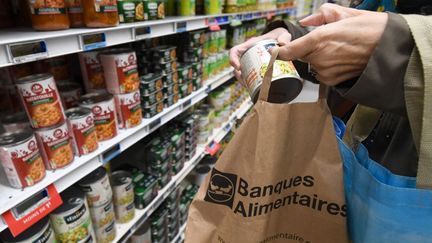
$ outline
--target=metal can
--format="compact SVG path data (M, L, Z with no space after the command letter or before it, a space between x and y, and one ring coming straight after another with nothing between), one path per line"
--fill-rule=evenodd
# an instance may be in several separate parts
M66 122L57 126L49 128L42 128L35 131L36 138L38 142L41 149L41 153L45 163L46 168L50 170L54 170L59 168L63 168L73 162L74 158L74 153L73 149L72 140Z
M114 207L112 201L109 202L99 207L90 207L90 212L95 233L96 233L97 242L111 242L114 240L116 232L115 229L115 218Z
M66 115L68 118L69 132L73 138L73 142L76 154L81 155L89 154L94 151L98 148L98 142L96 130L92 113L90 109L82 107L77 107L66 110Z
M63 204L51 213L50 216L53 228L56 234L56 238L59 243L64 243L73 242L80 243L95 242L96 240L92 225L92 223L87 203L85 199L85 194L75 187L71 187L61 193Z
M17 131L22 130L30 129L30 123L27 116L25 112L20 112L15 114L7 115L2 118L1 122L6 133L7 132L12 133Z
M155 71L156 73L160 73L164 75L168 73L175 72L177 71L177 61L173 60L175 61L168 62L158 63L155 64Z
M135 52L131 50L127 49L116 49L100 53L100 58L104 71L104 75L106 82L106 86L108 91L113 94L118 94L132 92L138 90L140 84L137 66L137 60Z
M103 69L99 57L99 51L93 51L91 52L86 52L78 53L82 75L84 82L85 88L87 92L93 92L93 90L105 89L106 85L105 86L105 81Z
M95 170L82 179L78 183L79 187L85 192L87 197L88 203L90 207L98 207L103 205L112 200L112 191L107 173L104 167L100 167Z
M153 53L153 56L160 62L167 62L174 61L176 58L176 48L177 47L173 46L161 45L163 46L158 46L152 49Z
M136 4L134 0L118 0L117 6L118 8L119 22L122 23L131 23L135 21L136 15L136 8L135 10L136 5L134 4Z
M147 107L149 107L163 100L164 98L164 94L162 89L160 90L155 92L151 94L142 96L141 98L141 102L142 106Z
M271 56L268 50L273 47L277 46L277 42L274 40L264 40L257 43L246 51L240 59L242 76L243 82L254 102L257 101L259 92L263 81L264 76L268 66ZM269 92L268 101L274 103L286 103L294 99L301 91L303 83L294 66L291 62L276 60L274 64L273 75Z
M116 221L121 224L126 223L133 219L135 214L135 205L133 201L132 203L124 205L119 205L115 206L115 209Z
M1 233L0 238L4 243L26 243L30 242L41 243L50 243L55 242L55 236L50 224L48 217L45 217L23 232L18 235L19 236L14 237L9 230L5 230Z
M140 85L140 93L143 95L148 95L162 89L163 87L163 76L159 74L149 73L145 75L140 77L141 82Z
M134 202L134 187L132 181L132 174L126 171L116 171L112 173L111 177L111 181L113 193L113 197L114 205L127 205Z
M152 105L147 107L145 106L144 105L143 110L144 118L150 118L162 112L164 108L164 100L161 100L161 101Z
M68 82L64 83L58 83L58 88L61 95L63 104L66 110L67 109L73 107L75 107L79 105L79 98L80 98L82 94L82 90L80 85L76 83Z
M81 106L88 108L92 110L94 120L97 133L98 140L101 141L109 140L117 135L117 117L114 99L111 94L104 93L100 94L96 93L90 93L81 97L80 102Z
M120 94L114 95L117 113L118 113L119 123L119 128L130 128L138 126L142 121L142 112L140 94L139 90L130 93Z
M48 74L35 74L37 75L32 75L22 78L17 81L17 87L22 101L33 128L43 128L48 127L62 123L65 121L65 117L63 107L61 103L59 93L52 75Z
M43 60L44 67L46 71L46 72L52 74L57 82L60 81L69 79L70 77L69 69L67 61L66 56L58 56L60 57L55 57Z
M20 131L13 133L5 133L0 136L0 157L2 166L8 179L10 185L15 188L23 188L29 186L31 186L40 181L44 178L46 173L44 163L38 147L36 139L32 131L24 130L26 131Z
M112 221L112 223L108 225L101 228L99 228L95 230L97 241L99 243L108 243L114 241L116 234L116 232L115 221Z

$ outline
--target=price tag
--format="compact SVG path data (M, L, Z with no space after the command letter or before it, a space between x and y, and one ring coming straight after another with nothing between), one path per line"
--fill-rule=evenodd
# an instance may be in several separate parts
M149 127L149 131L151 131L156 128L161 124L161 118L159 118L154 121L150 123L148 127Z
M179 22L175 23L176 28L176 32L179 33L186 32L187 30L187 22Z
M229 24L228 23L230 22L229 17L230 16L223 16L221 17L216 17L216 19L219 25Z
M143 27L138 27L134 29L135 33L135 40L139 40L143 39L150 38L151 34L151 27L149 26L145 26Z
M187 109L191 104L191 99L186 100L184 103L183 101L182 108L183 110Z
M231 19L230 24L233 28L234 27L242 25L241 17L238 15L236 16L235 16Z
M117 156L121 153L120 146L120 144L117 144L115 145L106 151L101 155L102 157L102 163L105 164Z
M213 156L217 153L221 146L220 144L214 141L212 141L206 148L206 152L212 156Z
M29 62L45 58L49 57L48 56L48 54L46 45L45 41L37 41L33 42L29 42L16 44L12 44L7 46L10 59L11 62L16 63L20 63Z
M208 85L206 88L205 92L208 94L211 93L211 89L212 91L211 86L212 85Z
M210 18L212 19L208 19L207 25L208 25L210 30L213 31L219 31L221 29L218 22L216 18Z
M222 129L227 132L231 130L231 123L229 123Z
M106 47L106 37L105 33L96 33L98 34L81 35L82 50L86 51L101 48Z
M243 20L247 20L245 21L249 20L252 20L253 19L253 15L251 14L244 14L243 16Z

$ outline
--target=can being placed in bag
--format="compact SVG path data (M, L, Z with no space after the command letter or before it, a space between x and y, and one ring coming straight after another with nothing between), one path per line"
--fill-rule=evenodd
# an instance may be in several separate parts
M269 49L277 46L277 42L274 40L264 40L257 43L243 54L240 60L241 64L241 69L243 82L247 89L253 101L256 102L258 97L265 73L266 73L271 56ZM268 101L272 103L288 103L298 96L302 88L303 84L302 80L298 74L292 62L289 61L275 60L270 90L269 91Z

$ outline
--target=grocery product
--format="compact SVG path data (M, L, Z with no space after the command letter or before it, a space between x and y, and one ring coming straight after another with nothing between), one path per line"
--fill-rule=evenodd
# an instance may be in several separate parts
M195 0L179 0L178 3L178 15L181 16L194 16L195 14Z
M116 232L115 221L113 220L110 224L103 227L99 228L95 230L97 241L99 243L108 243L113 242L116 236Z
M145 75L140 77L141 82L140 83L140 93L143 95L148 95L160 90L163 88L163 79L162 75L153 73L149 73Z
M242 70L242 76L244 85L246 86L252 98L255 102L258 98L259 91L271 56L268 50L277 45L276 40L264 40L257 43L246 51L240 59ZM278 103L285 103L291 101L300 93L303 84L292 62L277 60L276 59L273 71L273 76L269 92L269 102Z
M32 242L43 243L50 243L55 242L55 236L49 221L49 217L45 217L40 220L33 225L29 228L15 237L11 233L8 229L4 230L0 235L0 240L5 243L24 243L29 242L34 243Z
M156 197L158 193L157 186L157 178L154 176L137 171L133 175L134 192L135 198L134 197L135 207L138 209L143 209L150 204L151 201Z
M95 90L103 89L106 87L103 69L99 57L99 51L92 51L90 52L86 52L78 53L80 64L82 75L84 82L85 88L87 92L91 92Z
M150 226L149 222L146 222L140 226L131 237L131 243L151 243L151 233Z
M97 134L92 113L90 109L82 107L77 107L66 110L66 115L68 119L69 130L73 139L74 148L77 155L83 155L88 154L94 151L98 148L98 143Z
M66 123L64 123L48 128L36 129L35 133L41 152L45 165L48 170L53 170L64 167L68 165L73 162L74 158L74 151L72 142L72 138L70 135L68 127Z
M144 106L143 109L143 114L144 118L150 118L158 114L163 111L164 106L164 102L162 99L161 101L152 105L148 106Z
M98 207L104 205L108 202L112 200L112 190L110 186L110 182L106 171L103 167L99 167L78 182L79 187L86 193L87 200L90 207Z
M4 116L1 120L1 124L3 125L3 129L7 132L11 133L19 131L19 130L30 129L30 123L28 118L25 112L20 112Z
M70 78L68 63L65 55L60 57L55 57L43 60L42 62L43 64L43 68L45 68L45 72L50 74L53 75L54 79L56 82L60 82L66 80Z
M81 0L66 0L67 9L71 27L80 27L84 26L83 16L83 12L81 4Z
M124 205L132 203L134 200L134 187L132 181L132 175L130 172L124 171L114 171L111 176L111 182L113 193L113 197L114 205Z
M82 94L82 90L80 85L76 83L68 82L64 82L57 84L62 100L64 108L67 109L73 107L75 107L79 105L79 99Z
M71 186L60 194L63 202L63 204L53 211L50 215L50 219L56 236L57 242L62 243L66 243L73 242L80 243L95 242L96 240L92 225L89 209L85 198L85 194L75 187Z
M157 73L161 73L164 75L168 73L176 72L177 70L177 63L175 59L172 61L168 62L164 62L156 63L154 67L155 67L155 72Z
M158 46L152 49L153 55L156 59L156 61L162 62L170 62L175 60L176 58L176 47L174 46L161 45L163 46Z
M85 26L90 27L107 27L116 26L119 24L119 20L117 6L117 0L81 0L82 2L83 14L83 18Z
M167 108L173 105L178 102L180 98L179 93L173 93L173 94L166 97L164 102L164 106Z
M141 105L140 94L139 90L130 93L118 94L114 95L119 121L119 128L131 128L141 124L142 118L142 110Z
M36 139L32 132L28 130L23 130L12 133L5 133L0 135L0 156L2 165L10 185L15 188L23 188L29 186L31 186L40 181L45 177L45 168L37 143Z
M31 17L32 27L37 30L53 30L68 29L70 26L70 24L66 9L66 5L65 0L49 1L44 1L28 0L28 7L31 13Z
M150 107L155 104L159 102L163 101L164 97L164 94L162 89L158 90L160 91L155 91L154 93L146 95L143 95L141 98L141 103L143 107Z
M130 0L118 0L118 6L119 22L122 23L130 23L135 21L136 17L136 2L138 1Z
M42 128L51 126L62 123L65 121L64 111L57 88L52 75L48 74L38 74L36 75L27 76L18 80L17 81L17 88L24 106L33 128Z
M144 19L147 20L152 20L161 19L165 18L165 8L164 1L158 0L145 0L143 1L144 5Z
M131 204L119 205L115 206L115 208L116 222L120 224L126 223L133 219L135 215L135 206L134 202L129 203Z
M98 207L90 207L90 213L93 225L97 240L97 242L110 242L114 240L115 236L115 218L114 207L112 201L110 201L105 204Z
M138 90L139 86L139 77L137 67L137 60L135 52L128 49L115 49L100 53L100 58L104 71L104 75L106 83L106 87L109 92L113 94L127 93Z
M114 99L112 95L105 93L100 94L96 93L90 93L81 97L80 102L81 106L88 108L92 110L94 120L98 138L99 141L109 140L117 135L117 118Z

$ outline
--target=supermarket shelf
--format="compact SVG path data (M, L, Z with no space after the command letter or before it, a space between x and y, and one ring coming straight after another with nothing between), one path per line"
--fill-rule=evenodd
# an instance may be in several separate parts
M215 15L209 15L185 17L168 17L162 20L147 21L135 23L121 24L119 26L107 28L74 28L66 30L54 31L37 31L27 28L19 28L0 30L0 67L2 67L58 56L90 50L127 43L135 41L205 28L214 23L221 24L228 24L233 19L244 21L267 17L292 12L294 8L283 9ZM24 54L20 51L13 51L17 48L21 48L26 45L28 51ZM90 41L85 41L88 39L94 39Z
M181 241L184 237L184 235L186 227L186 223L182 225L179 229L179 231L175 238L170 242L172 243L177 243Z
M0 184L0 192L2 192L2 197L0 197L0 215L13 208L37 193L43 190L48 186L54 184L59 193L64 190L81 179L92 171L121 153L134 144L189 108L203 99L216 87L212 83L222 83L227 81L233 77L233 69L229 68L209 80L205 86L182 99L174 105L166 109L161 113L150 119L143 119L142 124L134 128L124 130L120 130L118 135L114 138L105 142L100 142L99 149L88 155L79 157L75 157L75 161L69 166L63 169L56 170L55 172L47 171L46 177L42 181L35 185L22 190L12 188L6 185ZM7 226L0 219L0 231L4 230Z
M158 195L146 208L141 210L137 209L135 211L135 215L134 219L129 222L125 224L118 224L116 231L116 239L113 241L122 243L127 241L132 235L149 217L163 202L169 195L172 192L178 187L183 180L194 168L201 160L205 156L206 152L206 148L207 144L204 145L199 145L197 148L196 155L189 161L185 163L184 167L178 174L174 176L168 184L158 192ZM247 110L251 107L252 103L248 100L246 101L231 115L229 120L219 128L214 130L208 141L210 141L209 144L216 140L218 137L223 137L230 131L225 129L226 125L234 123L237 118L245 114Z

